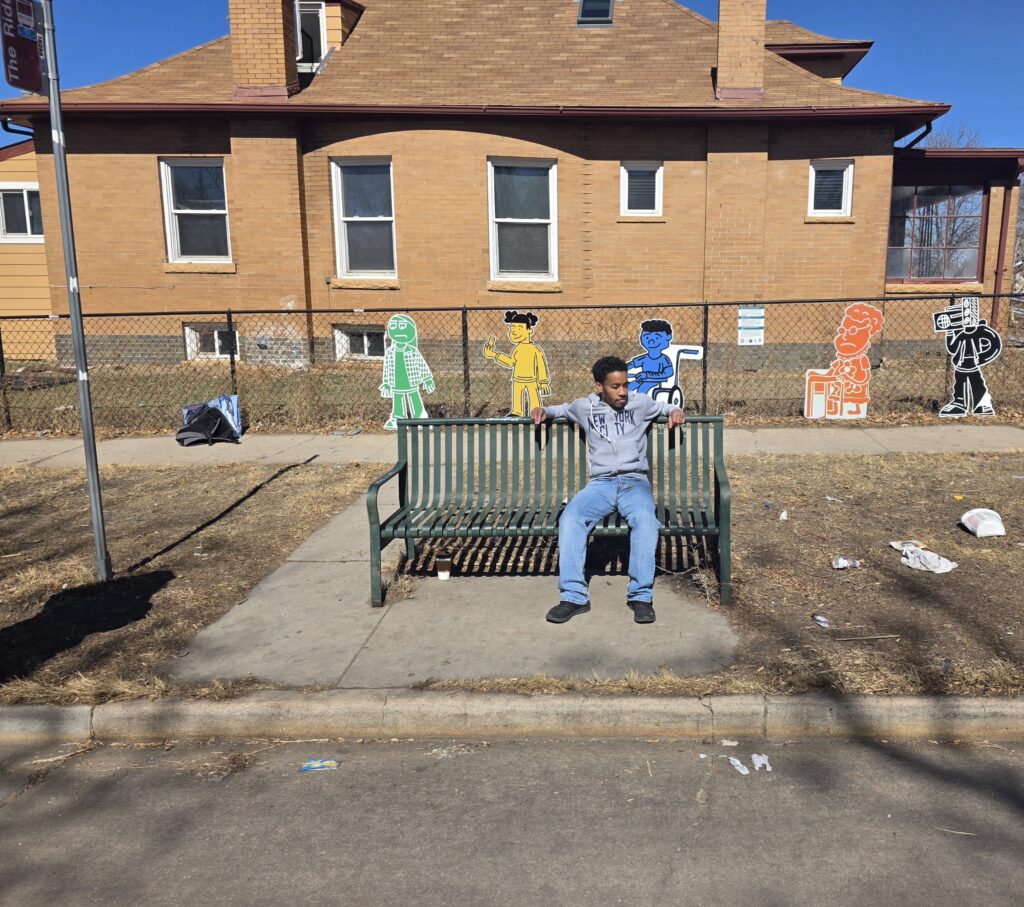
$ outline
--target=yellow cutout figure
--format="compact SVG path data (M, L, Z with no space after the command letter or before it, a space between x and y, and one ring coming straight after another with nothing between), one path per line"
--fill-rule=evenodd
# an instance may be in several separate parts
M495 348L496 338L489 338L483 349L483 355L506 368L512 369L512 407L509 416L524 417L541 404L539 398L551 396L550 377L543 350L533 342L534 329L540 319L532 312L520 313L514 310L505 311L504 322L508 327L508 339L515 345L511 354L500 353Z

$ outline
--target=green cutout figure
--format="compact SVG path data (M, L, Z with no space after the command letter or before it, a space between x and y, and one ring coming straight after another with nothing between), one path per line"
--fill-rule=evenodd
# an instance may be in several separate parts
M383 427L388 430L397 430L397 420L402 418L427 419L429 415L424 405L420 391L421 385L429 395L434 393L435 386L431 371L418 348L417 328L413 319L406 315L396 314L388 321L386 338L390 341L385 352L382 384L379 389L382 397L391 398L393 402L391 415Z

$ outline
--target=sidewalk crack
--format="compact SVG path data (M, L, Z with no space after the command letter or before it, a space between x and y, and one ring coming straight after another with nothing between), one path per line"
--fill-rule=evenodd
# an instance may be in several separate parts
M384 701L381 706L381 712L380 723L378 729L377 737L380 738L383 736L383 730L385 718L385 710L390 698L390 691L385 693Z

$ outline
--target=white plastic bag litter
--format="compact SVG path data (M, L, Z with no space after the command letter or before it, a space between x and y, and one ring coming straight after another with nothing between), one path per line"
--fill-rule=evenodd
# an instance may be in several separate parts
M967 511L961 518L961 524L978 538L1005 536L1006 532L1000 514L990 509L979 508Z
M924 550L916 546L908 545L903 549L901 563L914 569L941 574L948 573L959 565L931 551Z

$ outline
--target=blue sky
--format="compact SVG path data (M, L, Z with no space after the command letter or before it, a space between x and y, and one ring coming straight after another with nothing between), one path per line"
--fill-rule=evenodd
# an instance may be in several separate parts
M955 110L945 118L965 121L987 145L1024 147L1024 98L1019 89L1022 79L1018 57L1024 32L1024 4L1019 0L980 0L972 5L959 0L860 0L854 3L824 2L820 0L769 0L768 13L771 18L789 19L809 29L836 37L875 40L875 47L847 81L851 86L953 104ZM55 0L62 82L65 87L75 87L117 76L227 33L227 0L177 0L173 3L131 0L103 0L104 16L97 16L95 3ZM713 19L717 14L717 0L694 0L686 5ZM0 97L17 93L4 84ZM0 133L0 144L9 136Z

